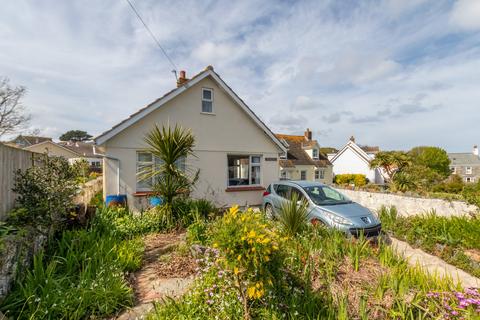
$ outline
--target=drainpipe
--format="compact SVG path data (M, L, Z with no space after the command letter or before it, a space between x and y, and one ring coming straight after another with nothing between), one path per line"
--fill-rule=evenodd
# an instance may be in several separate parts
M108 159L113 160L118 162L117 169L117 197L120 193L120 159L96 152L96 149L94 144L93 146L93 154L96 155L101 156Z

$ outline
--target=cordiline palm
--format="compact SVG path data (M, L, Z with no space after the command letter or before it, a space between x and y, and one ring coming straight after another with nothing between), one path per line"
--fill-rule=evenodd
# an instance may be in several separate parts
M138 173L142 179L151 178L155 181L153 187L154 191L162 197L166 205L171 205L175 197L182 194L189 194L193 187L199 176L199 170L193 170L184 163L188 156L195 156L193 150L195 143L195 138L189 129L185 129L180 126L176 125L173 129L169 126L164 126L160 129L156 124L153 129L145 136L145 141L149 147L147 151L152 153L153 156L159 160L153 167L148 167L143 171Z

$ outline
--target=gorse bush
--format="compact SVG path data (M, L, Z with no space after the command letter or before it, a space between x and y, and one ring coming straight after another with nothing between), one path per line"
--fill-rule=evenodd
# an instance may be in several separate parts
M365 175L361 174L337 174L339 175L335 175L334 182L335 183L339 185L344 185L353 184L358 187L359 187L363 186L367 184L367 180Z
M138 239L123 239L128 238L109 223L108 210L100 211L87 229L64 231L56 242L51 242L45 253L42 252L35 257L32 270L28 271L23 279L19 279L10 295L3 302L0 308L7 316L13 316L17 319L79 319L92 318L110 315L119 310L133 304L133 293L125 278L125 272L130 272L140 268L143 251L143 242Z
M255 213L251 208L243 212L239 211L238 206L233 206L212 228L212 235L213 247L219 250L220 256L220 264L225 270L232 272L235 280L234 285L243 303L244 316L249 319L249 301L263 298L272 287L274 279L280 276L280 268L283 258L280 249L283 241L278 233L260 213Z

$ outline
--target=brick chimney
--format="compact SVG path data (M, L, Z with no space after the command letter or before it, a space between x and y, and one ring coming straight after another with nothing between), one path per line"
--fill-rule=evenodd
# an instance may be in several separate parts
M477 156L479 156L479 152L478 147L479 146L475 145L474 144L472 153Z
M183 70L181 70L179 74L179 76L177 80L177 87L180 87L181 86L189 80L189 79L186 78L186 72Z
M304 134L305 138L307 141L311 141L312 139L312 133L309 128L307 128Z

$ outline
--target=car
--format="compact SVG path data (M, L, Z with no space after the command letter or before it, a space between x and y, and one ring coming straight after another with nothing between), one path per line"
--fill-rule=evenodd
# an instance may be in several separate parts
M278 181L269 185L263 195L263 208L267 216L273 218L278 217L281 209L285 202L289 201L294 193L296 193L299 204L303 201L307 202L308 220L314 224L320 223L328 227L339 229L348 235L358 236L362 233L367 237L371 237L378 236L381 231L381 223L375 214L368 209L352 201L341 193L327 185L321 183L308 181Z

